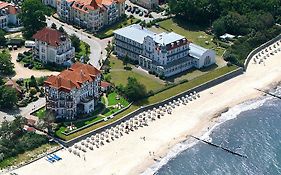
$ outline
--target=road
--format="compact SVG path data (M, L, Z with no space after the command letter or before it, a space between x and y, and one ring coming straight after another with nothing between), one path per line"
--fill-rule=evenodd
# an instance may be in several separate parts
M112 41L112 37L104 39L100 40L102 39L97 38L90 34L83 31L85 30L81 29L80 30L75 28L71 25L69 25L58 20L53 17L47 17L47 18L46 22L48 26L51 26L52 23L56 24L57 28L61 27L62 26L68 35L70 35L74 34L78 37L83 41L90 45L90 49L91 53L90 54L90 58L89 63L94 66L98 68L102 67L101 66L100 61L101 59L104 60L106 59L106 53L105 49L107 45L108 41Z

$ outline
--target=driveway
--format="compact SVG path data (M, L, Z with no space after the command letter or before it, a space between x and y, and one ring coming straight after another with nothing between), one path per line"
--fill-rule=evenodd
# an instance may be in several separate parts
M30 49L24 48L18 48L18 50L14 50L10 52L12 58L12 62L14 63L16 75L11 78L13 79L26 78L30 78L32 75L36 77L47 76L54 75L56 75L60 72L55 72L44 70L35 70L29 69L25 67L20 63L19 63L16 61L18 53L24 53L22 52L27 51Z
M78 37L83 41L90 45L90 49L91 53L90 54L90 58L89 63L94 66L98 68L100 68L101 67L100 60L105 60L106 58L106 53L105 49L107 45L108 41L112 41L112 37L104 39L100 40L102 39L97 38L90 34L83 31L85 30L81 29L80 30L75 28L71 25L64 23L58 20L53 17L47 17L46 21L48 26L51 26L52 23L56 24L57 28L58 28L62 26L68 35L70 35L74 34Z

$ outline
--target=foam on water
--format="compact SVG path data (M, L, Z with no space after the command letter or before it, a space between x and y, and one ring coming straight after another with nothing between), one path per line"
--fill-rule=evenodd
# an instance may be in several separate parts
M243 103L237 105L231 108L220 116L217 123L213 126L205 133L200 137L201 139L209 141L212 141L212 138L210 136L213 130L223 123L229 120L231 120L235 118L241 113L247 111L256 109L263 105L266 101L272 99L272 97L268 96L256 99L247 101ZM142 175L148 175L155 174L163 165L167 164L170 160L174 158L180 153L197 144L198 142L193 139L189 139L180 143L179 143L172 148L165 157L160 160L151 166L142 173Z

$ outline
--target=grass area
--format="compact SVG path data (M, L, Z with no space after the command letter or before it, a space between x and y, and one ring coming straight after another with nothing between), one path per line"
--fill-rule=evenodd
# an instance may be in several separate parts
M84 119L80 119L79 121L67 122L63 123L56 132L55 132L58 137L63 138L68 137L63 134L65 131L65 133L69 132L67 128L67 126L71 125L72 124L73 125L78 129L85 126L101 120L105 117L107 117L111 115L120 110L120 109L112 107L104 108L104 105L100 105L98 109L89 115L92 116L92 117ZM129 103L126 99L121 96L119 96L119 100L116 99L116 96L119 95L115 92L113 92L108 95L109 106L110 105L115 105L118 103L119 103L125 107L126 107L130 104ZM96 124L92 126L99 125L97 124ZM39 109L38 113L40 111Z
M239 67L235 66L227 66L220 68L213 71L205 74L187 82L174 87L154 95L140 102L136 103L132 105L126 110L120 113L113 118L105 122L105 121L99 123L72 134L67 136L64 135L60 137L65 140L70 140L86 133L104 126L113 122L136 110L141 106L147 105L159 102L178 94L188 90L206 82L216 78L232 71L237 69Z
M82 41L80 41L80 45L79 49L80 48L78 52L75 53L75 57L77 58L81 58L82 56L85 57L89 57L90 53L90 46L86 43Z
M123 62L121 60L114 57L111 57L110 60L111 71L110 75L111 77L111 82L115 84L115 85L119 85L121 84L125 86L127 83L128 76L129 77L134 77L141 83L146 86L147 91L151 91L149 90L156 91L162 89L165 85L165 84L161 82L158 78L153 76L154 75L149 75L145 73L141 74L140 73L133 70L124 70ZM133 65L128 65L131 67L133 67Z
M160 27L166 30L171 32L172 31L179 34L184 36L190 41L203 47L213 49L215 50L217 55L219 56L223 56L222 55L225 50L224 48L219 47L213 42L214 36L208 34L203 31L205 30L197 26L193 26L189 25L185 22L182 22L176 19L172 18L171 18L160 22L159 23Z
M128 25L139 23L140 21L140 20L133 17L131 18L124 18L110 26L107 27L99 32L96 36L102 39L113 36L113 31L123 27L130 26Z
M11 157L0 162L0 169L5 168L9 166L15 166L21 164L19 163L30 161L30 160L35 158L40 154L44 153L52 148L59 145L55 144L45 144L41 146L30 151L27 151L24 153L14 157Z
M45 117L46 113L46 108L44 107L40 109L36 112L35 113L35 117L36 115L39 119L43 119Z
M119 103L124 106L128 106L129 104L129 102L123 97L119 95L115 92L111 92L113 93L108 94L108 106L110 106L115 105ZM117 97L118 95L119 96L118 98L120 99L117 99Z

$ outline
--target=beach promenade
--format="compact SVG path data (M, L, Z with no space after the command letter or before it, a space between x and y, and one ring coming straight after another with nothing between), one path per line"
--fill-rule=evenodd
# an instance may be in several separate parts
M79 174L88 175L113 175L140 174L156 161L165 156L169 150L176 144L186 139L188 135L194 135L199 137L209 129L207 128L214 125L218 119L218 115L228 107L230 107L250 99L255 98L263 94L254 88L264 89L272 87L281 81L281 51L268 56L265 60L257 62L251 61L246 73L199 93L201 97L185 105L180 105L173 110L171 115L166 113L162 118L148 123L148 126L141 127L136 130L104 145L99 148L94 148L94 150L89 150L83 155L79 157L70 152L66 149L57 152L56 155L60 156L62 160L52 163L43 158L28 165L20 168L14 171L20 175L47 175L51 174L68 175L75 175Z

